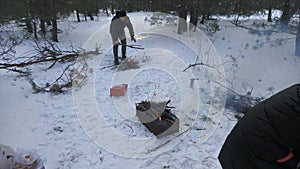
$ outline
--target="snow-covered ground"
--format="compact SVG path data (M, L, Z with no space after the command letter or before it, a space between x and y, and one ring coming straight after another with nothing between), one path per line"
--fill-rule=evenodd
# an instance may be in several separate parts
M269 24L265 22L265 18L254 17L249 20L243 19L241 25L262 31L255 31L241 27L237 27L223 19L218 22L220 31L208 36L200 30L196 32L187 32L180 35L176 34L177 27L173 25L150 25L148 21L150 17L148 13L129 13L130 17L136 30L137 44L142 45L146 50L128 49L127 56L132 59L139 62L140 68L124 71L109 68L100 69L113 63L110 36L108 32L108 28L111 17L100 16L94 21L77 23L74 16L59 23L59 28L64 31L59 36L61 45L68 45L70 41L75 46L80 46L88 50L92 50L97 46L101 46L101 54L87 58L87 62L94 71L85 84L80 90L75 90L62 94L39 93L34 94L29 83L21 77L14 73L1 72L1 83L0 87L1 95L0 143L14 148L37 149L40 155L45 161L47 167L52 169L75 168L103 168L108 169L137 168L179 168L220 169L217 156L225 138L235 123L234 113L223 108L226 97L226 90L221 84L243 94L250 92L254 96L262 96L267 97L295 83L300 83L300 57L294 56L295 46L295 35L276 31L276 23ZM171 98L171 105L175 107L173 111L181 120L179 133L169 136L157 139L142 125L138 121L135 115L134 104L143 100L165 100ZM114 85L124 83L129 84L127 94L123 97L109 97L109 88ZM27 41L18 48L18 53L26 52L31 43ZM35 72L38 79L47 79L47 72ZM210 66L199 65L183 71L188 65L201 62ZM190 84L192 78L199 79ZM264 29L260 26L265 24Z

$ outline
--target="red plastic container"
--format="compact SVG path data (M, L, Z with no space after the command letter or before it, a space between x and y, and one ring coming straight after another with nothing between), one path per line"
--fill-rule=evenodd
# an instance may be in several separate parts
M111 89L110 87L110 96L124 96L127 90L127 86L129 85L125 84L120 84L122 85L117 85L112 87Z

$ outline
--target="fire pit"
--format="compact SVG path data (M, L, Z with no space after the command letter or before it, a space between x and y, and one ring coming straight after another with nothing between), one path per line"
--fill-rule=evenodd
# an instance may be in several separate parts
M136 114L138 118L154 135L158 138L175 133L179 131L179 120L175 115L171 113L171 109L175 107L166 106L170 103L170 99L169 101L161 102L157 102L143 101L139 103L136 103Z

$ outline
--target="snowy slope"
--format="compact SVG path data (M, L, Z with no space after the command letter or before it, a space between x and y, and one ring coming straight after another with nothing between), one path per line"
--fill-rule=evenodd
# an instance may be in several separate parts
M221 31L218 32L210 39L215 40L214 44L220 56L223 60L225 69L229 71L226 74L232 88L241 93L245 93L249 91L253 88L252 92L256 96L261 96L266 97L279 91L300 81L300 66L299 57L294 56L295 46L295 33L281 31L280 23L268 23L265 15L260 16L254 16L241 21L241 27L237 27L225 20L221 20Z
M1 83L0 87L1 95L0 143L8 145L14 148L37 149L49 168L103 168L107 169L138 168L179 168L198 168L202 169L221 168L217 160L217 155L224 140L236 121L232 112L224 109L225 89L213 82L216 81L233 88L237 91L243 93L253 88L253 96L268 96L292 84L300 81L300 57L293 56L294 46L294 34L273 32L267 35L256 35L243 28L236 27L226 21L219 21L221 30L208 38L198 30L197 34L192 32L176 35L176 25L162 26L151 26L145 20L146 13L129 13L136 31L138 42L145 50L128 49L127 56L139 62L140 68L124 71L109 68L101 70L101 67L113 64L110 35L108 33L108 24L111 18L101 17L96 21L76 23L74 18L59 23L62 30L66 30L60 36L62 45L67 45L69 41L88 50L92 50L99 44L103 50L100 55L89 57L87 62L95 70L81 90L76 90L60 95L46 93L42 94L33 94L30 85L22 78L13 73L1 72ZM173 135L157 140L144 126L139 123L134 115L134 103L147 99L152 100L160 100L171 99L171 105L175 107L174 112L181 120L180 132L189 130L181 135ZM116 98L109 96L109 88L114 84L129 83L128 90L124 97ZM205 63L215 67L197 66L182 72L188 65L197 61ZM192 88L190 78L198 78ZM252 26L253 20L245 22L248 26ZM43 79L48 73L41 73Z

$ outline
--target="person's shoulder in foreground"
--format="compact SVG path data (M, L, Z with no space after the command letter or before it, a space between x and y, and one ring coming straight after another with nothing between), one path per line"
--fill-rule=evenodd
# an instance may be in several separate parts
M281 91L253 107L235 126L229 135L228 135L219 155L219 160L223 168L224 169L296 169L300 161L300 84L295 84Z

